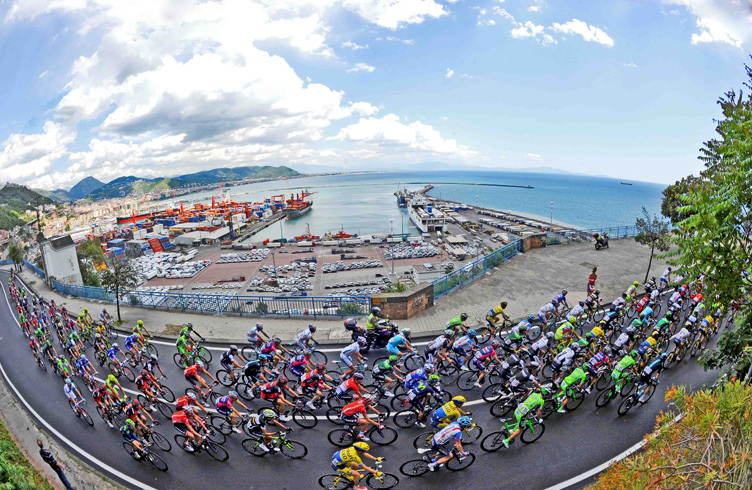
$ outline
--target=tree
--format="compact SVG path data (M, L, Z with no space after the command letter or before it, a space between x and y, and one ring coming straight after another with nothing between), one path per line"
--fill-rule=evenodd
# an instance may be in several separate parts
M102 274L102 284L107 290L115 295L117 308L118 322L121 322L120 303L121 292L126 292L138 285L138 276L136 272L128 261L117 261L118 260Z
M79 268L81 272L84 285L88 286L99 287L102 285L101 280L96 268L96 263L103 263L106 259L99 239L87 240L80 245L77 253L79 264Z
M741 312L736 329L726 329L719 340L716 350L704 354L701 361L705 368L726 369L730 374L742 376L749 368L749 357L743 349L752 342L752 311L748 300L752 288L748 275L752 270L752 133L749 128L752 117L752 96L731 90L717 100L724 118L715 121L718 137L704 143L699 159L706 165L700 176L700 184L689 189L688 193L680 198L683 204L678 210L687 217L676 225L680 232L674 234L672 240L679 248L666 256L672 257L671 263L680 267L687 277L697 277L704 273L709 290L704 295L709 298L718 297L719 304L728 305L733 300L741 301ZM752 68L745 66L748 80L744 85L752 91Z
M22 246L21 246L16 242L11 242L9 246L8 255L9 260L13 261L14 265L18 268L18 265L23 262L25 256L25 252Z
M686 196L690 190L701 184L703 179L690 175L665 188L662 192L663 198L661 205L661 214L667 218L673 223L678 223L688 216L686 208L684 214L678 210L685 205L682 196Z
M669 227L668 223L660 219L655 215L651 218L645 207L642 207L643 218L637 218L635 223L637 230L636 241L641 244L651 246L651 251L650 258L644 282L647 282L654 254L656 247L660 251L668 251L670 247L669 234Z

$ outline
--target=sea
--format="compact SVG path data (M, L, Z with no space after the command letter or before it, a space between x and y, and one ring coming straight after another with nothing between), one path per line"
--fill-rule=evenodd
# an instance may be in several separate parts
M404 208L399 208L394 193L400 188L417 190L428 184L435 186L428 195L472 205L512 212L576 228L588 228L633 225L644 207L652 214L660 214L661 193L666 185L634 181L629 186L616 179L578 175L501 171L407 171L313 176L227 187L230 200L259 202L266 196L282 194L286 196L308 190L314 204L311 211L297 219L276 223L253 236L253 240L288 238L304 233L308 227L314 236L341 230L352 234L397 233L417 233ZM193 202L211 202L212 192L203 192L180 197ZM497 184L533 187L531 188L486 186L476 184Z

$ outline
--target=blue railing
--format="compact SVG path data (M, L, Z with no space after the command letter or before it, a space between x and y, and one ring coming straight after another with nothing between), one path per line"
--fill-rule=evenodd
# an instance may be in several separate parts
M43 279L46 277L44 271L43 271L36 266L32 264L25 260L23 262L25 266L32 270L34 272Z
M5 261L0 261L0 266L7 265L12 265L14 262L11 260L3 260Z
M593 234L598 233L601 235L608 234L609 239L616 239L634 237L637 233L636 225L628 225L626 226L605 227L576 230L564 230L547 233L547 245L551 245L575 243L593 240Z
M521 252L521 241L517 240L493 252L465 265L460 268L433 281L435 298L445 295L457 288L472 281L486 273L490 269L508 260Z
M302 297L275 296L178 293L143 290L133 290L120 295L120 305L159 308L217 314L237 314L243 316L303 316L322 317L333 316L340 317L365 315L369 313L371 306L370 298L365 296L319 297L308 296ZM53 280L53 287L62 294L111 303L115 303L115 295L102 288L70 284L63 284Z

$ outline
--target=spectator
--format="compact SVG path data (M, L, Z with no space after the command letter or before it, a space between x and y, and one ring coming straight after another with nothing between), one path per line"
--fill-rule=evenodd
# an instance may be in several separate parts
M40 455L45 462L56 472L60 479L63 484L67 490L75 490L68 480L64 472L63 466L59 464L49 450L46 449L40 439L36 441L40 449Z
M587 287L587 292L589 293L595 290L595 286L597 279L597 267L594 266L590 275L589 276Z

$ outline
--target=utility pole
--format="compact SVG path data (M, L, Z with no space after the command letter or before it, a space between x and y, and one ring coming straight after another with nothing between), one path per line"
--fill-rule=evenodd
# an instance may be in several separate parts
M394 262L394 254L392 254L392 260L391 258L392 266L392 270L391 275L393 276L395 275ZM393 219L390 219L391 235L390 235L393 239Z
M551 227L553 227L553 208L554 202L552 201L550 201L551 211Z

